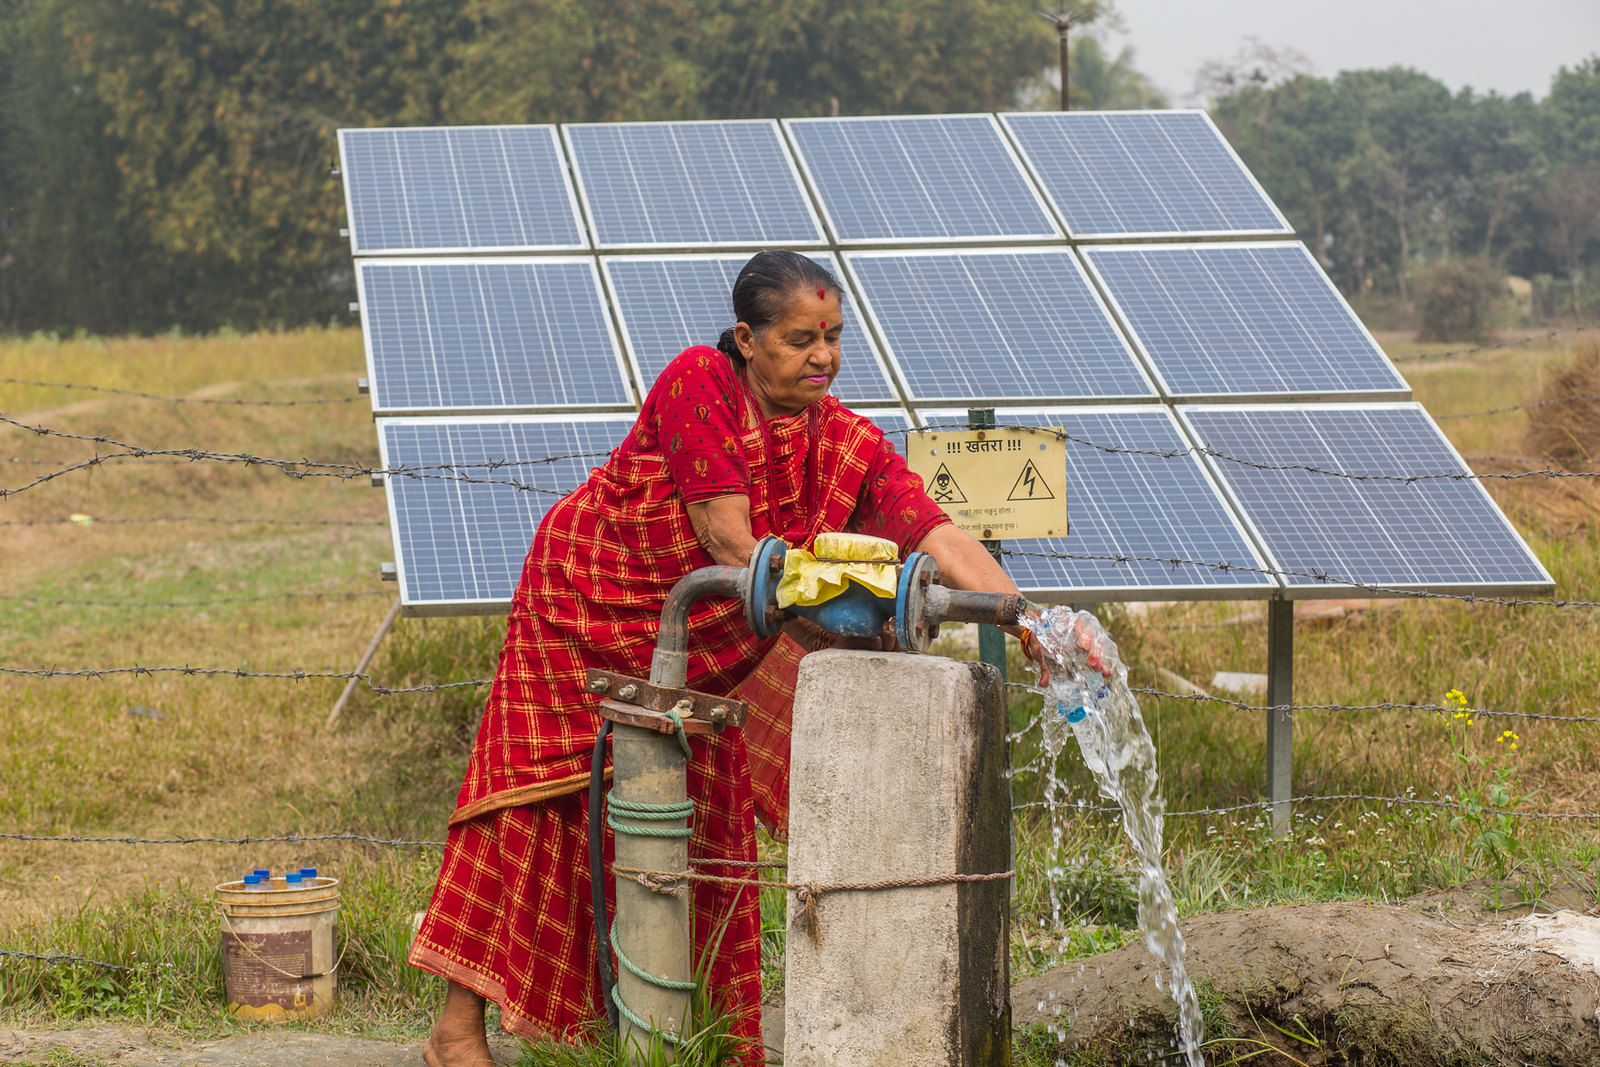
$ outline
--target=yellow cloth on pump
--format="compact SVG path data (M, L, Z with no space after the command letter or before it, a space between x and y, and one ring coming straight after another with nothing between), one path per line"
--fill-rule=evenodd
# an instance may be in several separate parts
M777 588L777 601L779 608L822 604L845 592L851 581L857 582L881 597L894 598L897 587L897 546L893 541L868 535L830 532L818 534L814 542L814 553L803 549L789 549L785 555L784 570Z

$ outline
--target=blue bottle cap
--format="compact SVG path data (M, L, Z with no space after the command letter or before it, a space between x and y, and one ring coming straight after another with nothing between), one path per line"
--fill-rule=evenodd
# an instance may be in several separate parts
M254 869L253 873L263 880L269 880L271 875L270 869L263 868Z
M1079 706L1066 714L1066 718L1069 723L1076 723L1081 721L1085 718L1087 714L1086 710L1083 706Z
M259 875L252 873L244 876L243 883L246 887L254 887L259 885L261 880Z
M318 876L318 870L314 867L303 867L300 871L302 879L308 879L315 880Z
M285 875L286 884L290 886L295 886L300 884L302 880L301 876L299 872L290 872Z

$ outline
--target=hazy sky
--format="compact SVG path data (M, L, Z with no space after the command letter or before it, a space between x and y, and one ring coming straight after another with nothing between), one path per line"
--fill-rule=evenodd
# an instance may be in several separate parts
M1414 67L1458 89L1466 85L1507 95L1526 90L1543 97L1556 70L1600 52L1600 0L1517 0L1493 3L1486 0L1116 0L1127 31L1111 35L1111 43L1133 45L1137 65L1178 103L1192 103L1196 69L1206 60L1233 56L1252 35L1268 46L1289 46L1308 56L1317 75L1332 76L1340 70L1404 65Z

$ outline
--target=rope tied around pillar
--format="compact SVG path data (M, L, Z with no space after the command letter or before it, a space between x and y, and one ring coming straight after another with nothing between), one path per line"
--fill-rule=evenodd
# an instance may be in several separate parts
M617 798L614 789L607 793L606 823L617 833L650 838L689 838L694 833L691 825L677 827L641 825L634 824L692 819L694 807L693 799L669 803L647 803ZM616 923L613 919L609 933L609 949L623 968L643 982L677 993L695 990L695 983L659 977L640 968L626 955L616 934ZM613 984L609 991L609 998L619 1014L640 1031L659 1033L667 1044L678 1045L682 1040L678 1035L654 1025L636 1014L623 1000L620 985ZM635 879L639 884L653 893L683 897L689 890L688 882L667 872L659 872L659 877ZM678 726L678 739L688 757L688 744L680 716L669 710L667 714ZM634 822L619 822L619 818Z
M655 804L629 801L616 797L614 789L607 794L608 806L606 821L608 826L617 832L642 837L687 838L692 836L693 831L691 826L673 827L640 826L618 822L619 817L639 822L663 822L691 818L694 805L692 800L662 804Z
M619 877L627 877L651 892L670 895L681 895L687 883L695 882L794 891L801 909L800 920L815 944L820 944L821 932L819 907L824 896L831 893L884 891L894 889L993 882L1013 878L1016 870L979 874L959 873L850 883L772 882L758 878L717 876L690 871L669 872L614 866L613 873ZM695 862L713 865L726 862L707 857L697 857ZM748 866L746 862L726 861L727 866Z
M693 981L679 981L663 978L649 973L632 962L623 951L616 935L616 921L612 920L610 946L618 961L628 972L643 981L661 988L673 991L691 992L697 987ZM669 1044L678 1044L682 1039L677 1035L655 1026L635 1014L626 1004L622 998L619 985L611 988L611 999L617 1009L632 1025L643 1031L655 1031ZM686 885L681 888L686 891Z

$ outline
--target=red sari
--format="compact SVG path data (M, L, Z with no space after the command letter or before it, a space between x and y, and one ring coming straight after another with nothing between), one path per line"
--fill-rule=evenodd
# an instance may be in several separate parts
M504 1027L521 1038L573 1037L583 1024L601 1015L587 857L586 785L600 717L584 682L590 667L646 676L666 594L686 572L714 563L693 534L684 504L732 493L749 494L752 532L807 547L820 531L847 530L889 537L908 552L946 518L878 429L828 396L799 415L763 420L741 372L719 350L696 346L681 354L658 378L629 437L585 483L547 512L533 540L508 621L507 638L448 834L441 874L409 960L500 1004ZM789 709L801 648L785 638L761 640L749 632L737 601L707 598L690 615L689 687L753 701L747 728L693 741L687 789L695 804L691 856L754 860L756 816L780 833L786 828ZM760 916L756 891L701 883L694 887L696 959L716 925L732 915L709 975L713 992L738 1018L736 1033L759 1041ZM704 872L743 878L750 870L712 865ZM611 861L611 833L606 829L605 857Z

